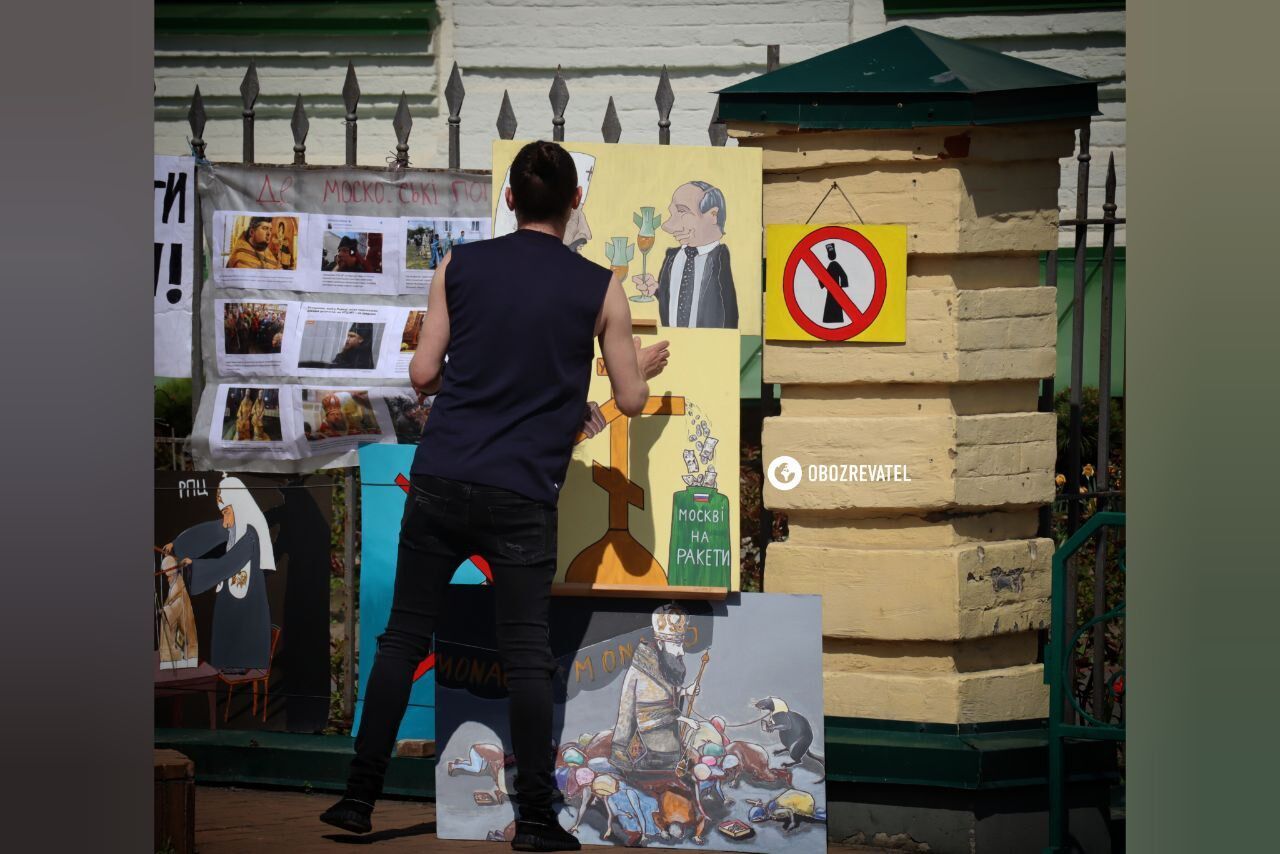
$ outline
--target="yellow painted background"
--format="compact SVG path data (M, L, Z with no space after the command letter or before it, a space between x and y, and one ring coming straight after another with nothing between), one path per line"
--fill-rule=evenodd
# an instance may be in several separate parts
M631 216L643 206L651 206L666 221L673 191L680 185L697 179L718 187L725 195L727 209L723 242L728 247L739 312L739 335L760 335L761 291L760 275L762 186L762 151L754 148L645 145L565 142L566 149L594 156L596 160L584 210L592 235L581 254L604 267L611 265L603 250L612 237L625 236L634 245L638 229ZM492 196L497 204L506 204L501 198L502 183L515 153L529 141L497 140L493 143ZM646 270L657 277L666 249L679 245L673 236L658 228ZM633 318L658 320L658 302L630 303ZM642 257L637 246L625 285L629 297L637 294L630 277L641 273ZM736 360L739 346L733 341L731 349Z
M766 230L766 286L764 330L765 340L823 341L800 327L790 315L783 295L782 278L787 261L793 249L802 239L815 230L834 225L855 231L867 238L876 248L884 263L887 279L885 300L877 319L867 328L847 342L905 343L906 339L906 254L907 234L905 225L867 225L847 223L826 223L822 224L769 224Z
M712 462L718 474L717 490L728 497L731 560L729 575L733 591L740 588L739 402L738 395L739 345L734 330L669 328L641 337L643 346L662 339L670 341L670 360L664 372L649 382L651 396L670 394L686 397L686 416L645 415L630 420L630 479L644 490L645 508L629 507L628 526L632 535L666 570L668 562L673 495L685 489L683 450L696 450L692 440L692 407L700 409L710 423L712 434L719 442ZM608 493L592 480L591 461L610 465L609 428L576 446L559 502L557 580L563 581L570 562L584 549L599 540L608 528ZM601 405L611 397L609 379L598 375L593 364L589 400Z

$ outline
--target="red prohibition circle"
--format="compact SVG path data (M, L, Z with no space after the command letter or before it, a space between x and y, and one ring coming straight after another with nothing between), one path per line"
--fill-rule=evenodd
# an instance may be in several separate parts
M818 338L829 341L845 341L866 330L877 318L886 298L887 288L887 276L883 260L873 244L860 233L842 226L823 226L806 235L791 252L784 268L782 282L784 299L790 314L802 329ZM835 239L850 243L863 253L871 265L874 277L874 290L872 300L867 310L850 312L848 307L841 305L845 312L851 319L847 325L836 327L825 327L814 321L801 309L795 296L795 277L799 266L813 246L823 241ZM820 280L821 276L813 270Z

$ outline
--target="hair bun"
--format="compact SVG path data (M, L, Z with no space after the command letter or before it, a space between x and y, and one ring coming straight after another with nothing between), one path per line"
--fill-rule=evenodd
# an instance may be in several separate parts
M545 222L563 220L569 215L578 184L575 165L569 153L557 143L537 140L522 147L513 160L509 175L514 199L517 222Z
M553 153L547 150L545 146L539 145L533 153L530 166L532 171L545 182L550 183L554 180L557 174L557 165Z

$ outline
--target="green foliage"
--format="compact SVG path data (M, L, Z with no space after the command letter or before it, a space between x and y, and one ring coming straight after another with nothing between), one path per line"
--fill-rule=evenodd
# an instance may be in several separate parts
M1082 443L1079 500L1081 525L1101 509L1124 511L1125 457L1123 410L1122 400L1110 400L1110 423L1108 433L1108 459L1104 491L1097 467L1099 400L1097 388L1084 388L1081 401ZM1095 612L1101 614L1118 607L1125 600L1126 578L1124 567L1124 529L1109 531L1100 561L1097 539L1083 546L1070 562L1069 570L1074 576L1074 627L1079 627L1094 618L1098 572L1102 573L1105 600ZM1122 723L1124 714L1125 620L1117 619L1106 622L1103 634L1104 721ZM1056 492L1052 513L1053 537L1058 547L1068 539L1069 486L1066 474L1070 420L1069 390L1054 395L1058 429L1057 449ZM1091 629L1078 640L1073 650L1073 685L1077 701L1092 713L1095 631ZM1094 495L1101 491L1120 494Z
M158 431L163 429L163 433L157 432L157 435L170 435L170 430L179 438L189 436L192 430L193 414L192 381L188 378L175 379L156 377L154 381L154 417Z
M1082 427L1081 436L1081 463L1096 463L1098 448L1099 406L1098 388L1086 387L1082 389L1081 412ZM1070 425L1070 390L1064 389L1055 395L1054 404L1057 421L1057 438L1058 460L1056 471L1063 472L1066 466ZM1118 465L1123 465L1124 436L1124 410L1121 399L1112 398L1110 402L1110 420L1108 434L1109 459Z
M332 518L330 533L330 682L331 688L329 722L325 733L346 735L351 733L352 718L343 708L347 656L354 654L354 644L346 636L346 575L345 558L346 498L347 480L335 471L331 508ZM361 543L358 519L359 492L355 494L357 515L353 521L353 588L350 592L353 612L353 624L358 630L359 608L358 575ZM354 680L355 667L353 663L352 670ZM358 484L353 484L358 491Z
M154 418L154 468L162 470L180 470L191 467L179 445L191 434L193 418L192 384L190 379L157 378L153 382L154 398L153 410ZM178 446L172 441L159 441L163 439L178 439Z
M767 554L766 545L760 533L760 515L762 508L763 469L761 443L743 439L741 446L740 469L740 583L742 592L759 592L763 590L763 579ZM784 513L773 511L769 541L773 542L786 540L788 536L787 518Z

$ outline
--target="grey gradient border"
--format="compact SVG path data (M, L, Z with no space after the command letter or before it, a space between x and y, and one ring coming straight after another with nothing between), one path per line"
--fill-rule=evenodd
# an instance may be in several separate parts
M1276 147L1280 132L1273 67L1280 10L1268 3L1131 0L1128 5L1128 332L1127 505L1129 510L1127 823L1129 850L1140 853L1271 851L1280 832L1274 798L1280 743L1274 734L1278 693L1275 679L1280 572L1276 540L1280 455L1277 451L1280 289L1276 281L1274 208L1280 192Z
M0 846L9 851L153 852L151 744L150 542L153 523L150 439L152 412L152 297L144 288L150 276L151 202L153 9L151 2L48 2L7 5L3 20L5 127L0 152L5 171L4 362L14 396L4 428L4 594L0 598L0 664L5 678L0 713L4 815Z
M1272 796L1280 746L1273 733L1276 606L1280 601L1274 486L1280 479L1275 443L1280 291L1274 284L1272 209L1280 191L1274 148L1280 136L1271 63L1280 12L1262 3L1129 0L1127 25L1129 314L1128 487L1130 493L1128 842L1132 852L1264 851L1277 832ZM0 649L8 689L0 716L4 739L5 849L141 852L152 846L151 719L147 560L153 518L150 446L151 301L146 289L150 224L152 3L49 2L6 11L6 113L13 123L2 142L7 181L5 281L26 286L6 288L6 365L24 374L22 417L5 422L5 574ZM77 215L94 239L67 240L67 230L32 226ZM47 346L54 327L64 347Z

